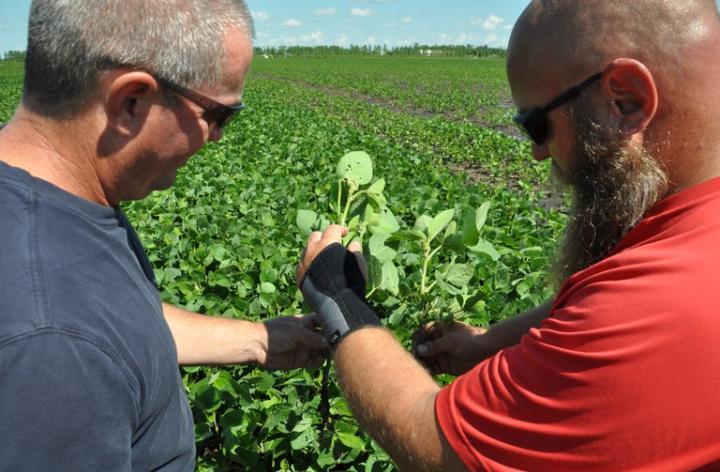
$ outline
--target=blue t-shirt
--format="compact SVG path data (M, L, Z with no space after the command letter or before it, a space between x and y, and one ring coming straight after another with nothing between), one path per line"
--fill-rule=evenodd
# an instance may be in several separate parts
M98 205L68 193L23 171L0 162L0 387L0 470L42 471L191 471L194 466L194 434L191 414L179 372L175 344L165 320L149 262L136 235L121 210Z

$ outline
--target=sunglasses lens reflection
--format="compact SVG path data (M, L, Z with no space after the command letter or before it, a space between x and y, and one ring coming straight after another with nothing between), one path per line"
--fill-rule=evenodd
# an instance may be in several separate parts
M534 113L529 116L525 124L527 133L532 140L538 145L542 145L547 138L548 130L547 118L544 113Z

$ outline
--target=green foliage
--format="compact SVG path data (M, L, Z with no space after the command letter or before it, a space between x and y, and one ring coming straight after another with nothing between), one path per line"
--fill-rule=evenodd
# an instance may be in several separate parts
M507 50L500 48L493 48L486 46L456 45L425 45L415 44L411 46L400 46L389 48L383 45L377 45L373 46L367 45L362 46L352 45L348 47L334 46L301 46L255 47L255 54L264 57L290 57L294 56L309 57L350 56L361 56L365 57L369 55L386 56L422 56L445 57L468 57L483 58L490 57L494 58L505 57Z
M527 144L506 133L508 96L503 61L375 57L314 59L256 60L243 97L250 107L227 128L222 143L210 143L180 171L173 189L125 206L154 264L163 300L206 314L255 320L303 312L303 302L294 282L295 267L309 231L323 228L347 209L347 222L370 255L371 297L387 324L405 344L421 319L450 316L484 326L536 305L551 294L543 282L548 259L565 219L558 209L544 210L546 165L532 162ZM199 470L335 470L376 471L394 470L386 454L359 429L335 383L328 384L333 429L320 433L320 374L303 370L270 374L248 366L243 367L182 369L195 421ZM354 193L347 179L338 200L337 158L360 148L374 158L371 179L357 178ZM0 120L9 120L21 94L22 68L3 62L0 66Z
M5 52L2 60L6 61L10 61L23 62L25 59L26 55L25 51L17 50L10 50Z

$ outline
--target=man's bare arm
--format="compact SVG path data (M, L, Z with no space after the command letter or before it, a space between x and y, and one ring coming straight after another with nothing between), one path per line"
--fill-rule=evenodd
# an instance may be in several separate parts
M339 343L334 356L338 379L360 424L388 453L401 470L415 471L428 470L465 470L464 466L445 439L435 418L434 405L436 396L440 389L430 376L409 354L386 329L379 328L364 328L350 334Z
M490 327L485 335L491 341L496 352L519 343L520 339L532 328L539 328L543 320L549 316L554 300L551 299L532 309L522 314L504 320Z
M327 347L326 340L313 331L312 316L278 318L260 322L255 322L202 315L184 310L167 304L163 304L164 315L174 338L180 365L234 364L256 363L267 369L288 369L305 367L314 368L320 365L324 357L323 352Z

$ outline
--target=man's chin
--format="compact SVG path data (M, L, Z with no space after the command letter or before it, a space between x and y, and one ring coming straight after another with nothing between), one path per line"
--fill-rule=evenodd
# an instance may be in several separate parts
M170 173L159 180L153 190L157 190L161 191L170 189L176 181L177 175L177 170L175 170Z

